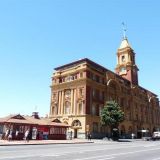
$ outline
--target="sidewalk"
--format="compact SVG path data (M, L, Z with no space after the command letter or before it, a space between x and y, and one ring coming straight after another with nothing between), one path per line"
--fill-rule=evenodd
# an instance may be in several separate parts
M85 139L73 139L71 140L31 140L28 142L27 142L23 140L19 141L15 141L14 139L14 141L0 140L0 146L7 146L22 145L42 145L57 144L73 144L88 143L94 143L93 141L89 141Z
M86 139L73 139L71 140L31 140L28 142L27 142L23 140L19 141L15 141L14 139L14 141L0 140L0 146L6 146L23 145L41 145L58 144L75 144L88 143L92 143L107 144L105 143L109 144L113 144L123 142L121 143L126 142L136 142L134 141L144 142L144 140L140 139L119 139L119 141L116 141L104 139L93 139L90 141Z

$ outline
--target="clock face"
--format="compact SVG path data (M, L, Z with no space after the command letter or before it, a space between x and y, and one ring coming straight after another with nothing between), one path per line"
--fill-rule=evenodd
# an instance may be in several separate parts
M126 68L125 67L121 67L120 70L121 72L125 72L126 70Z

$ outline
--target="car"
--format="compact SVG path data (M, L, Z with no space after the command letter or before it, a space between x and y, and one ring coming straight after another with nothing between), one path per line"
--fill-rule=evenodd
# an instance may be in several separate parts
M153 140L157 140L160 139L160 131L155 131L157 132L153 132L152 138Z

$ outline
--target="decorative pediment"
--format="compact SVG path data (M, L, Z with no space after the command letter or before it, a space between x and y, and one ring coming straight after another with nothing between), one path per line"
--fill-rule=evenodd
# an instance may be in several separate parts
M17 115L12 117L12 119L18 119L25 120L25 118L19 114Z
M57 119L55 119L51 122L61 123L61 121Z

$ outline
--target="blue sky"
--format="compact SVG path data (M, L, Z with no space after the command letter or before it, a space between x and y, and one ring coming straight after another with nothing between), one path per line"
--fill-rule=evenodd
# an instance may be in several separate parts
M139 82L141 86L150 90L160 96L160 65L159 61L160 57L160 20L159 22L160 13L159 9L160 1L150 0L136 0L132 1L126 0L66 0L0 0L0 116L5 116L11 113L31 114L35 109L35 105L41 116L49 113L50 103L50 92L51 76L54 68L67 63L86 57L100 64L113 71L116 65L116 52L122 39L122 28L121 23L124 21L127 27L127 36L130 43L136 54L136 62L139 68Z

